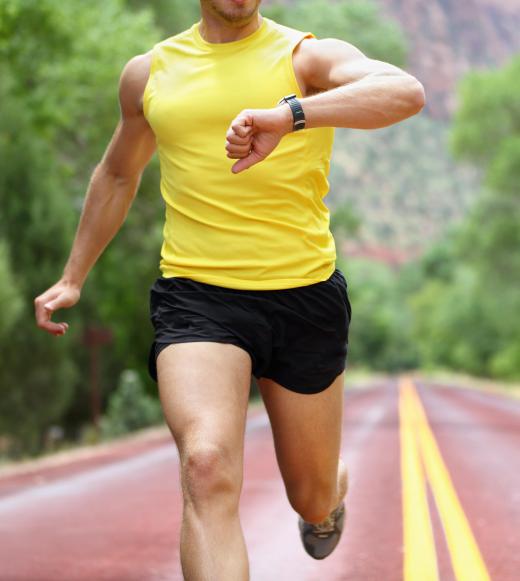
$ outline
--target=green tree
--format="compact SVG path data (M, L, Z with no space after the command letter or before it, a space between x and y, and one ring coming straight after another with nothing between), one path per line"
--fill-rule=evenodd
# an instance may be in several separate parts
M142 196L132 214L131 224L127 224L85 285L81 302L74 310L58 313L56 319L70 321L72 330L66 339L49 336L35 326L33 299L59 278L69 252L90 173L104 150L118 119L117 84L122 67L129 58L146 50L160 38L148 10L135 14L125 11L123 2L118 0L93 0L87 4L63 3L56 0L0 0L0 208L0 238L4 247L3 263L12 275L1 286L11 298L8 339L2 339L2 359L0 365L0 433L9 433L13 439L13 451L38 451L46 426L63 417L76 401L84 417L87 412L87 357L81 335L87 324L104 322L123 305L131 305L136 311L125 313L121 344L104 352L105 365L113 370L128 364L127 351L145 361L147 344L151 337L146 304L138 306L136 297L147 293L148 283L155 275L153 253L159 250L160 230L155 224L160 212L160 198L154 190ZM105 374L105 391L113 389L112 374ZM139 245L140 259L128 260L132 252ZM150 201L155 196L155 207Z
M0 239L0 304L9 308L3 308L0 320L0 341L5 342L9 341L9 334L19 319L23 309L23 302L13 274L9 258L9 251L8 246L5 240Z
M470 73L462 82L459 90L460 108L456 116L451 142L454 153L458 159L481 165L485 172L484 191L469 218L461 242L460 250L483 275L497 276L503 285L520 280L520 185L520 108L517 96L520 89L520 55L503 68L495 71Z
M313 32L318 38L336 38L344 40L353 44L372 58L386 61L402 67L405 63L408 46L397 23L386 18L382 18L377 5L371 1L352 0L348 2L332 2L328 0L296 0L290 4L279 2L271 3L262 9L262 13L273 18L286 25Z
M463 223L453 233L449 265L435 272L425 272L424 285L412 299L416 322L414 335L424 361L430 365L443 365L472 373L511 379L520 379L520 295L517 290L520 273L520 112L517 95L519 88L520 56L499 70L470 73L461 83L459 91L460 107L456 115L451 140L452 150L459 160L479 165L484 173L484 187L478 200Z
M348 361L349 365L365 367L380 370L392 371L414 367L418 364L418 353L412 338L412 327L411 310L404 308L404 298L399 285L399 275L386 265L365 260L354 259L346 260L338 257L338 265L345 275L347 281L349 298L352 306L352 318L349 330L349 350Z
M162 409L158 400L147 395L142 382L135 370L127 369L121 373L117 389L112 393L108 402L106 413L103 417L101 423L101 430L103 437L110 438L152 425L161 423L164 419Z
M127 0L127 5L134 10L141 11L144 7L153 11L155 25L160 29L163 37L168 37L183 31L190 27L192 24L200 19L200 5L199 0Z
M489 373L508 378L520 378L520 295L517 290L520 277L520 108L517 95L520 88L520 54L499 70L469 74L461 85L459 95L461 106L456 118L452 140L453 149L458 158L480 165L485 171L484 190L469 217L461 234L459 248L460 255L475 271L490 325L489 333L495 338L494 348L488 359Z

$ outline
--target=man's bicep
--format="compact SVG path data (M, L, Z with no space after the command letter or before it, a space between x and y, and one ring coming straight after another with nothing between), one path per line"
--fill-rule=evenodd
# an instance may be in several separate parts
M146 55L141 55L129 61L122 73L119 88L119 97L121 113L121 117L103 157L102 161L107 171L119 177L132 179L139 177L152 156L156 148L155 136L144 115L141 107L142 97L149 72L149 63L146 59Z
M104 154L102 162L107 171L118 177L131 179L139 177L152 156L156 148L155 136L147 123L144 119L122 117L118 123L110 142Z
M337 39L310 39L306 43L305 55L307 84L318 90L326 90L357 81L370 74L406 74L403 70L389 63L369 58L360 50L350 43Z

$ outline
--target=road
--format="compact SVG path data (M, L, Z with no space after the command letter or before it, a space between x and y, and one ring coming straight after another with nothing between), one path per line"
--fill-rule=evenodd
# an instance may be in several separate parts
M239 508L250 559L251 581L486 581L518 581L520 577L520 400L480 390L435 385L420 378L394 377L379 379L363 389L346 389L342 453L351 471L345 533L334 553L323 561L315 561L304 552L297 532L297 517L287 501L276 463L271 431L263 406L249 411L245 447L244 484ZM18 474L0 475L0 581L182 581L178 551L181 503L177 453L167 430L154 438L101 448L99 452L66 462L46 465Z

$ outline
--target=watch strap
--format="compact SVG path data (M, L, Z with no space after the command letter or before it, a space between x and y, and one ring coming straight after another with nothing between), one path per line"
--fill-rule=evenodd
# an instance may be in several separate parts
M293 118L293 131L301 130L305 128L305 124L306 122L304 112L301 104L299 100L296 96L296 94L292 94L285 96L280 100L278 104L285 102L290 106L292 112Z

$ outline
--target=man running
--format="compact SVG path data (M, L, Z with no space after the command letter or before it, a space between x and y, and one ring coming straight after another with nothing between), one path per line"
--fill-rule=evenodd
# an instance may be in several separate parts
M89 271L125 220L145 168L156 148L161 162L161 192L166 211L160 266L161 273L150 289L150 313L155 333L149 359L149 372L157 382L165 417L179 451L183 506L180 546L182 571L187 580L249 580L248 558L238 512L242 481L244 433L251 374L255 375L271 424L277 459L290 504L298 514L298 528L305 550L316 559L327 557L337 545L343 528L348 475L340 454L344 377L351 310L344 274L335 266L336 250L329 228L329 212L323 200L328 190L328 174L335 127L373 129L388 126L420 112L425 102L423 86L415 77L387 63L370 59L354 46L338 39L316 39L312 33L286 27L259 14L260 0L201 0L201 19L190 28L155 45L148 53L132 58L122 71L119 90L121 119L103 157L93 173L71 253L60 281L34 300L38 326L55 335L65 334L69 324L50 320L54 311L76 304Z

